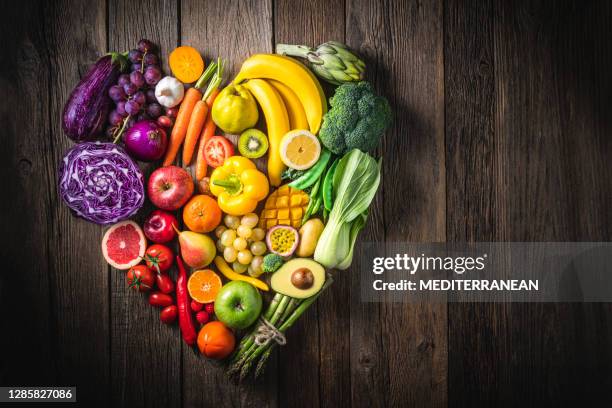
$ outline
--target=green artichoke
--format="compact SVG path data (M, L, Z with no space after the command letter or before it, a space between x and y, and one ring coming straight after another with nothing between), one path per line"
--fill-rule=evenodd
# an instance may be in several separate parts
M365 63L344 44L334 41L330 41L320 45L315 49L307 46L301 45L277 44L275 53L299 57L307 59L312 70L320 77L326 81L335 85L339 85L349 82L358 82L363 80L365 75Z

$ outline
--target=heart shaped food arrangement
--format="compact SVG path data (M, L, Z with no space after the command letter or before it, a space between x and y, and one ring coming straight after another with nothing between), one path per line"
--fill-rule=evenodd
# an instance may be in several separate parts
M59 170L59 193L74 214L91 222L108 226L102 241L102 254L113 268L126 271L127 287L147 294L149 304L160 309L160 320L167 325L177 321L184 341L210 359L226 360L228 374L239 380L262 373L275 344L286 344L285 333L332 282L332 271L349 269L357 236L365 224L370 206L380 182L380 161L371 156L392 119L390 106L365 79L365 63L342 43L326 42L315 49L299 45L277 45L276 54L255 54L246 59L232 82L224 83L225 61L220 58L206 63L195 47L181 46L169 53L168 62L172 76L163 76L158 46L143 38L130 52L109 54L99 59L71 93L63 112L63 130L76 144L65 154ZM337 86L328 102L318 78ZM146 198L157 208L147 215L137 215ZM144 173L137 162L152 162Z

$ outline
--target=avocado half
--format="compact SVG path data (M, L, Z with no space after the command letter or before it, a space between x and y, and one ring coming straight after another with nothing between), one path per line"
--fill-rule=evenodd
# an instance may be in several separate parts
M309 298L319 292L325 281L325 269L318 263L311 259L301 258L295 258L282 265L280 269L273 274L271 280L271 286L273 290L284 295L299 299Z

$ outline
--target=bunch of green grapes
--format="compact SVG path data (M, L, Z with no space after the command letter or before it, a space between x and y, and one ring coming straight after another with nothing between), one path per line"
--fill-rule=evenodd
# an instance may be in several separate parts
M259 219L256 213L249 213L240 217L229 215L224 216L224 224L218 226L215 231L217 239L217 248L227 262L232 265L234 271L241 274L247 272L251 276L258 277L263 273L262 269L263 257L267 250L265 242L265 231L261 228L256 227Z

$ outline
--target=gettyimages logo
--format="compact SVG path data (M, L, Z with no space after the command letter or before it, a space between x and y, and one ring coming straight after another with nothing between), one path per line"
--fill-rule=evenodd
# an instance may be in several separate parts
M445 257L439 256L425 256L425 254L416 257L405 254L396 254L395 257L375 257L373 260L373 274L381 274L389 270L402 270L408 272L413 275L420 271L451 271L460 275L468 271L476 270L481 271L485 269L485 265L488 255L484 254L478 257L454 256L456 257L449 256Z

